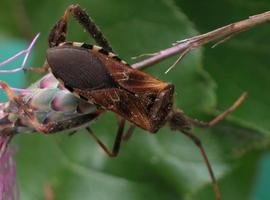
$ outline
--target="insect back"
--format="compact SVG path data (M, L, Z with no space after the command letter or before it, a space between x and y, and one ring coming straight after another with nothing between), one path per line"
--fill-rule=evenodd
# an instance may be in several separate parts
M48 49L47 54L47 61L51 68L52 72L56 78L64 81L65 87L71 90L71 88L91 89L98 89L114 87L115 83L114 81L107 71L103 63L92 54L89 53L88 49L81 47L73 46L67 43L65 45Z
M75 43L63 43L62 45L49 49L47 53L47 62L54 76L69 90L82 98L103 108L112 111L138 126L151 132L156 132L166 121L168 115L171 110L174 88L172 84L166 83L140 71L133 69L123 61L110 52L108 52L99 47L90 45Z

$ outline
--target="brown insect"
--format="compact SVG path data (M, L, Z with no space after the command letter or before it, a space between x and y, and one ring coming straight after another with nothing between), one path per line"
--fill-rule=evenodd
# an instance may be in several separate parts
M105 151L109 156L117 156L122 142L123 138L129 138L135 126L139 127L152 133L156 133L159 129L167 124L173 130L178 130L190 138L197 146L200 150L209 171L213 184L216 200L221 200L220 190L209 161L200 140L194 134L192 130L192 125L200 127L209 127L213 126L224 119L227 115L235 110L242 102L246 95L245 93L227 110L219 115L210 122L203 122L187 117L181 109L174 109L173 104L174 85L157 79L143 72L136 70L113 54L113 50L99 29L86 13L77 5L70 5L61 19L54 25L49 37L49 48L47 52L47 57L44 68L38 69L29 69L35 71L51 71L63 86L80 98L96 106L99 112L110 111L114 112L120 119L119 126L112 151L109 150L106 145L102 143L89 127L88 130L98 143ZM83 43L65 42L66 37L68 18L71 13L79 22L93 37L101 47L90 45ZM124 134L125 119L132 124L127 134ZM52 125L48 124L43 131L49 131Z

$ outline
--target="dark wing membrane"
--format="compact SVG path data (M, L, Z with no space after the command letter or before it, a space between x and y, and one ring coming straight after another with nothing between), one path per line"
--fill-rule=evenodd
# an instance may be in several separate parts
M131 92L139 95L147 92L149 93L156 94L158 93L169 85L169 83L164 82L153 77L152 76L138 70L133 69L129 66L128 65L111 58L109 58L105 55L97 52L93 52L104 64L112 77L120 86Z
M161 81L147 74L137 70L133 69L128 65L108 57L98 52L93 52L94 55L100 59L115 82L119 85L116 87L125 92L125 94L128 99L123 99L126 105L133 104L135 105L137 114L139 113L146 117L143 117L138 119L130 120L137 125L141 127L140 123L146 123L150 125L147 129L145 125L143 128L151 132L155 132L162 126L163 126L170 111L172 107L173 101L174 86L172 84ZM113 111L117 113L118 110L111 110ZM133 111L133 106L129 111ZM138 123L139 120L143 122ZM122 113L118 113L120 115Z
M69 129L74 129L82 126L86 126L90 124L90 122L98 117L103 111L101 110L99 111L94 112L96 113L91 113L83 115L80 115L78 116L65 119L56 122L56 126L54 126L52 130L50 130L51 133L55 133L61 131L63 131ZM49 118L47 118L48 120L48 122L50 122Z
M48 49L47 54L47 61L54 75L57 79L61 79L66 85L70 89L74 88L89 89L94 89L98 88L99 89L103 88L114 87L115 83L103 62L93 54L90 54L88 50L83 48L72 46L59 46L61 47L56 47Z
M85 90L75 89L74 92L88 99L93 103L98 105L107 110L110 110L116 113L132 123L133 123L142 128L147 130L151 130L151 124L148 117L149 111L146 105L142 99L124 90L117 88L109 88L111 89L91 90Z

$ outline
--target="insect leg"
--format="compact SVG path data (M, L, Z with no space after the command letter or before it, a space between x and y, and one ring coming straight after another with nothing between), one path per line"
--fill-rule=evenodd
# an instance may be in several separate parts
M45 65L43 66L45 67L33 68L29 68L31 67L25 68L23 69L26 71L30 71L40 73L49 72L49 66Z
M131 138L136 127L135 125L131 124L128 129L126 133L124 134L123 135L122 140L127 141ZM116 118L118 126L119 126L123 119L123 118L118 115L116 115Z
M199 138L193 134L194 133L190 130L182 129L184 130L181 130L182 133L189 137L200 150L201 154L203 157L204 161L206 165L212 181L214 191L216 198L216 200L221 200L221 194L218 183L215 177L214 173L207 155L201 142Z
M123 133L124 131L125 121L126 120L122 119L118 127L118 129L114 143L112 152L100 139L99 139L89 127L86 128L90 135L92 135L95 140L105 152L108 156L112 157L116 157L118 155L121 145Z
M128 141L132 136L136 127L135 125L130 125L130 126L127 131L123 136L122 138L124 141Z
M44 194L44 196L45 200L54 200L55 198L54 190L53 189L51 184L50 183L46 183L48 184L45 184L43 188Z
M124 141L128 141L132 136L136 126L132 124L131 124L128 129L127 132L124 133L122 139ZM121 122L123 118L118 115L116 115L116 118L118 126L119 126L119 125Z
M108 41L94 22L82 8L78 5L70 5L66 10L64 14L57 23L53 27L49 36L49 45L50 47L57 46L61 43L65 41L66 37L68 19L71 13L73 16L83 27L93 38L99 45L108 51L112 52L113 51Z
M205 122L197 120L198 119L187 118L190 123L198 127L204 128L211 127L215 125L224 120L227 116L238 108L244 100L246 98L247 94L248 93L243 93L233 104L233 105L223 112L217 116L209 122Z

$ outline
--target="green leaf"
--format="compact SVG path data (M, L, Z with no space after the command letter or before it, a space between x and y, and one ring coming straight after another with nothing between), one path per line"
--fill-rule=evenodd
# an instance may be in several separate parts
M270 133L270 116L269 112L270 106L270 96L268 95L270 88L270 82L269 75L270 71L269 56L269 48L270 44L268 23L261 25L234 37L224 43L213 49L206 47L205 52L204 66L218 84L217 94L218 98L218 108L221 109L225 108L244 91L248 92L249 96L242 106L235 112L232 115L244 121L249 126L256 127L261 130L269 137ZM206 32L218 27L247 18L252 15L258 14L264 12L268 9L269 2L265 0L264 1L256 2L250 0L246 1L239 1L235 2L227 0L219 2L211 0L206 4L200 1L196 4L192 4L184 0L175 0L178 4L187 14L201 32ZM211 13L211 17L204 16L205 13Z
M44 141L41 136L23 138L22 135L19 142L21 149L18 153L18 162L20 182L22 196L27 199L42 199L44 185L51 184L58 199L82 199L86 197L98 199L117 199L121 197L125 199L175 199L185 195L187 191L192 192L209 183L210 178L197 148L186 138L179 134L173 134L167 129L162 129L158 135L147 135L142 130L137 130L134 137L129 143L123 145L119 158L111 159L107 157L87 134L77 134L70 138L65 135L51 136ZM111 1L100 0L81 3L100 26L111 42L115 50L125 59L131 62L130 57L144 53L157 51L169 46L175 41L197 33L193 26L171 1ZM182 65L167 76L163 74L176 58L171 59L148 70L152 74L160 78L168 80L176 85L176 103L190 113L194 113L214 106L215 100L213 91L215 85L206 72L202 69L201 60L201 52L198 50L187 56ZM35 66L40 65L44 60L43 56L46 51L45 37L54 21L64 13L65 5L60 4L54 5L51 0L41 3L44 9L37 11L37 7L41 7L40 3L25 4L31 18L34 30L41 31L42 35L38 49L38 55ZM108 144L112 144L115 122L113 116L104 116L93 125L93 129L98 133L99 137ZM88 35L72 20L70 28L69 40L80 41L88 40ZM214 161L214 168L219 176L227 170L227 165L219 159ZM219 150L210 153L210 157L219 157ZM46 23L39 23L46 16Z
M151 135L141 130L137 130L134 136L128 143L124 144L118 158L112 159L107 157L97 144L83 131L71 137L61 134L53 136L18 136L16 141L20 146L17 156L22 199L43 199L43 187L47 184L51 185L57 199L118 199L183 199L187 198L203 188L210 185L210 178L198 149L192 142L182 135L164 128L156 135ZM158 0L139 1L123 0L116 1L102 0L95 0L91 1L79 1L101 28L120 57L131 63L136 62L129 58L144 53L155 52L170 46L175 41L198 34L192 22L176 7L172 1ZM203 68L202 51L198 49L187 55L183 61L167 75L163 74L166 70L178 57L175 57L153 67L147 71L160 79L167 80L175 84L176 88L175 102L177 107L181 108L190 115L195 116L203 111L212 110L216 103L214 90L215 84L210 76ZM55 2L51 0L41 2L27 0L24 5L33 30L42 33L36 52L36 60L33 66L41 66L44 61L47 47L47 36L52 25L63 13L66 7L71 2L63 1ZM201 137L217 177L225 176L231 168L231 163L226 162L228 157L224 156L225 152L231 150L229 145L237 140L222 141L216 134L239 130L239 124L236 123L236 127L226 124L225 130L216 129L207 131L195 130ZM110 146L113 142L116 125L115 120L111 113L102 117L92 125L93 129L104 142ZM69 40L81 42L89 41L89 37L75 21L71 19ZM234 96L228 95L224 103L224 107L230 105ZM249 141L242 143L245 148ZM235 116L239 116L239 111Z
M235 200L244 199L251 199L251 195L253 191L254 181L257 171L256 172L257 163L261 156L261 152L251 152L242 157L235 162L231 172L229 173L219 181L220 183L222 194L222 198L225 199ZM190 196L189 200L213 199L212 188L208 186L199 191L194 195Z
M241 158L249 151L251 155L254 149L260 149L263 153L269 151L269 126L269 121L270 117L269 112L269 94L270 84L268 76L270 71L268 49L270 42L268 24L263 24L234 37L213 49L209 45L204 48L204 58L203 62L206 69L217 83L218 87L217 89L218 105L219 111L225 108L245 90L249 93L248 97L244 103L228 119L229 123L223 123L213 130L222 142L221 145L224 150L224 158L233 163L238 160L237 173L228 174L225 178L227 185L221 187L224 199L250 199L255 197L253 193L255 185L254 180L258 173L253 169L258 165L257 160L260 155L254 156L257 158L244 161L247 157ZM233 22L245 19L249 16L265 12L268 8L269 2L265 0L259 1L231 1L227 0L219 1L210 0L206 2L198 2L195 4L185 0L174 0L177 4L187 15L193 22L200 32L204 33ZM209 189L198 193L196 199L209 199ZM202 195L208 190L208 195ZM255 196L259 199L261 197Z

